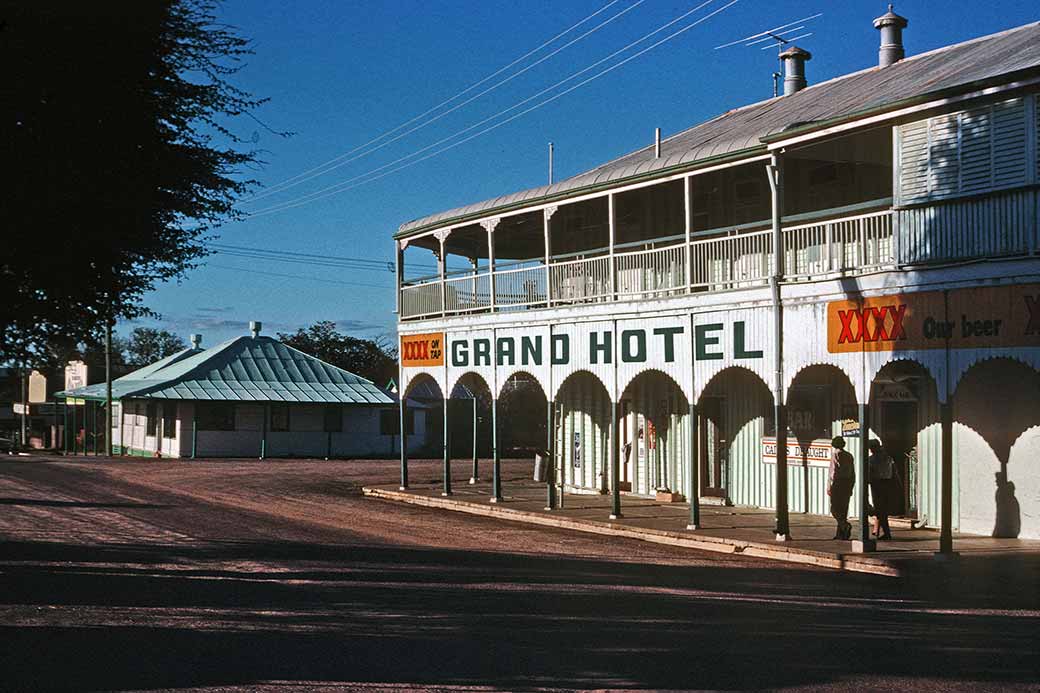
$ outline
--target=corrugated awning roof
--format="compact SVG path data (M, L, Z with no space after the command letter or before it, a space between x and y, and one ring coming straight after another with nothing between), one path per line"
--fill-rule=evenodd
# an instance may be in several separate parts
M434 214L402 224L396 236L400 237L431 228L465 222L515 208L556 200L589 190L694 167L698 164L766 150L763 140L795 129L808 131L823 128L832 123L887 110L941 95L966 91L977 86L1004 80L1010 75L1040 68L1040 22L910 57L884 68L874 67L811 86L796 93L732 110L663 141L661 156L656 159L652 145L555 184L522 191Z
M119 399L129 392L148 386L150 381L154 381L160 371L172 365L197 354L203 353L202 349L194 347L189 347L116 379L112 383L112 393L113 399ZM83 399L100 400L107 400L106 383L97 383L72 390L55 392L55 396Z
M154 370L148 376L129 380L139 372L126 376L126 383L118 388L119 398L318 403L393 404L396 400L368 380L303 353L269 337L242 336L207 350L195 353ZM60 394L69 397L89 397L85 392L98 384ZM100 384L102 399L105 385ZM117 385L113 382L113 397Z

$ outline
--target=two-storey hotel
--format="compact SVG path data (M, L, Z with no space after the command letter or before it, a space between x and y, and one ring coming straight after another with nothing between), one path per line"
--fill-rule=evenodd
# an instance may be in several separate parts
M775 508L778 538L789 536L788 513L827 513L827 467L832 436L844 434L865 478L863 445L878 437L901 467L905 513L922 525L942 528L941 546L949 551L952 532L1040 538L1040 23L905 58L900 37L907 20L891 12L873 22L882 34L879 65L807 87L804 49L785 50L784 95L729 112L575 177L407 222L396 234L402 393L419 386L446 399L461 391L486 393L497 404L525 385L544 394L550 464L548 504L561 492L612 492L614 515L624 514L624 494L669 493L690 503L690 529L697 527L700 503L718 503ZM493 502L502 498L496 451ZM444 416L445 464L451 432ZM407 486L407 458L402 458L402 485ZM412 270L436 265L434 276Z

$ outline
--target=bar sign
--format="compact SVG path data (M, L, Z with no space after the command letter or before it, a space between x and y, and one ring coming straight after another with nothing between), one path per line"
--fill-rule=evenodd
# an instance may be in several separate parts
M401 362L403 367L430 366L441 366L444 362L444 333L429 333L414 335L401 335Z

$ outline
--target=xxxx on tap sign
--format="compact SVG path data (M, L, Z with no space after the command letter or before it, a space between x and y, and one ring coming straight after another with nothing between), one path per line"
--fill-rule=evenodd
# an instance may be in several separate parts
M891 295L832 302L828 304L828 352L833 353L868 351L898 351L946 348L984 348L1040 346L1040 284L957 289L946 293L939 291Z
M427 334L405 335L401 336L401 364L405 367L430 366L440 366L444 364L444 333L428 333Z

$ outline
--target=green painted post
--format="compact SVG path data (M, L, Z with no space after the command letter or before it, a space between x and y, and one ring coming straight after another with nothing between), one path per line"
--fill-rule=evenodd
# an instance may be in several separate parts
M869 432L869 403L859 403L858 408L858 413L860 429L860 455L857 467L858 509L860 527L858 540L852 542L853 551L862 553L874 551L877 543L870 537L870 525L867 510L869 502L869 475L867 458L868 454Z
M97 457L97 412L98 406L96 400L91 407L92 412L91 419L91 450L93 455Z
M406 490L408 487L408 454L407 450L406 409L406 402L403 392L399 399L399 420L401 445L400 456L400 490Z
M469 483L474 485L479 479L477 436L477 427L478 423L477 410L477 401L475 396L471 398L472 406L472 474Z
M69 451L69 428L68 405L68 401L67 398L62 401L62 418L63 416L62 429L63 454L68 455ZM57 406L57 397L55 402Z
M192 404L192 413L191 446L191 459L197 459L197 418L198 402Z
M546 510L554 510L556 506L555 469L555 458L554 454L555 438L554 432L555 420L555 415L554 403L552 400L547 400L547 457L546 464L547 500Z
M449 404L451 400L445 397L443 409L443 487L442 496L452 496L451 477L451 459L450 442L449 419Z
M612 506L610 519L618 519L622 517L620 497L620 457L618 444L618 433L620 429L618 418L619 408L617 402L611 401L611 415L609 439L610 444Z
M778 398L775 408L776 432L776 460L775 499L776 515L775 536L778 541L786 541L791 539L789 520L788 485L787 443L787 417L786 406L780 402Z
M74 405L72 411L72 455L78 455L79 442L78 439L77 416L77 411L74 399Z
M689 499L690 511L689 520L687 530L697 530L701 526L699 499L699 462L698 419L696 405L689 401L688 434L690 443L689 456Z
M492 398L491 403L491 418L492 450L493 472L493 481L492 496L489 502L497 503L502 501L501 484L501 465L498 439L497 399Z
M937 556L942 558L956 556L953 548L952 527L953 465L952 444L953 407L951 402L940 404L941 435L941 477L940 481L941 489L941 520L939 548Z

